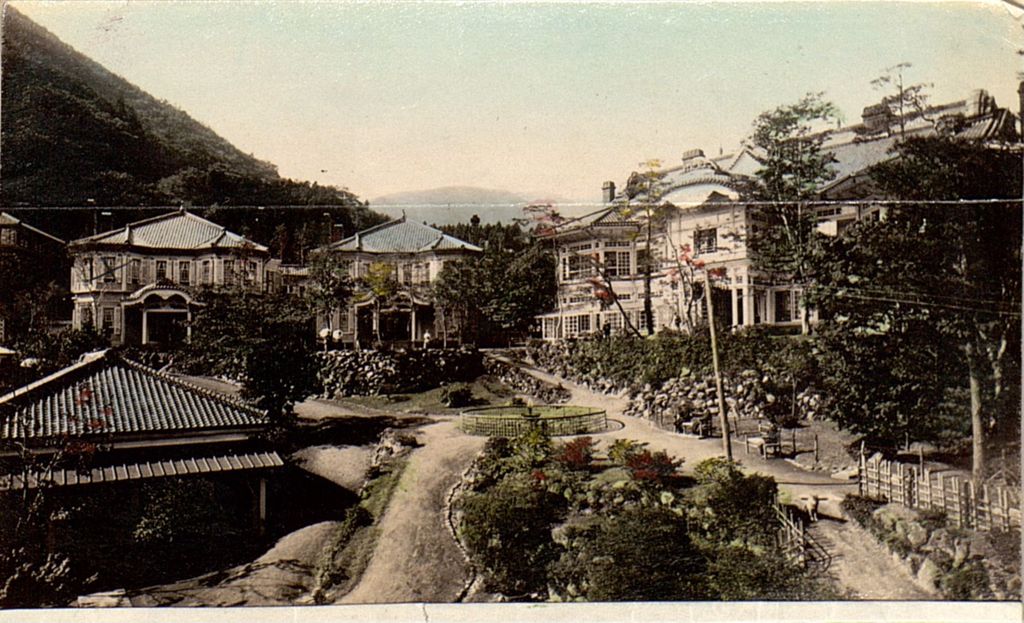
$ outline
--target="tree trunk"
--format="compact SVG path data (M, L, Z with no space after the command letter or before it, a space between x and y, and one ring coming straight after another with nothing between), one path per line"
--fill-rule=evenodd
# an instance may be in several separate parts
M972 441L972 479L976 485L982 484L985 478L985 423L983 415L982 385L984 373L979 364L977 348L972 339L965 347L969 376L970 402Z
M647 327L647 335L650 336L654 334L654 329L651 286L652 276L652 269L651 265L653 257L651 245L652 235L650 217L648 217L646 233L646 259L644 269L644 316Z

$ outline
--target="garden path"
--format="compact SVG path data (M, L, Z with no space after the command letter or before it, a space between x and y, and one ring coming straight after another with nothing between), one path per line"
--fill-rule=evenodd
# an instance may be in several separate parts
M379 535L372 559L355 588L342 598L341 603L363 604L384 603L433 602L451 603L456 600L471 577L471 572L447 524L447 496L483 447L485 439L460 433L455 417L439 418L438 423L428 424L415 432L421 445L411 453L397 488L379 525Z
M907 568L894 559L877 540L853 522L845 522L823 519L811 527L810 533L824 545L833 558L829 573L853 598L871 600L917 600L938 598L916 585ZM606 409L609 419L623 424L605 433L590 435L604 448L616 439L630 439L647 443L652 450L660 450L685 461L682 467L684 473L703 460L724 455L721 439L701 439L677 434L657 427L649 421L624 415L629 400L623 395L611 396L597 392L520 362L515 362L498 355L505 362L520 367L523 371L549 383L560 384L571 392L570 404ZM857 483L839 481L819 472L806 471L780 459L766 460L755 454L746 455L742 442L733 439L732 445L733 454L745 472L773 476L784 495L794 498L809 495L838 501L857 490Z

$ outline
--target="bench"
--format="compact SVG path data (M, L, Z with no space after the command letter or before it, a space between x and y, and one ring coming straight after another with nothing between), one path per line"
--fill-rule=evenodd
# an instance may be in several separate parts
M745 450L748 455L752 448L756 449L763 458L767 459L770 455L778 457L782 454L782 449L781 434L777 427L771 425L759 424L758 430L758 434L751 436L749 435L744 437Z

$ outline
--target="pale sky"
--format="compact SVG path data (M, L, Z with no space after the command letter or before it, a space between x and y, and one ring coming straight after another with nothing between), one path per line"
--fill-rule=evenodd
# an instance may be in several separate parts
M462 3L205 2L101 1L50 2L15 0L10 4L81 52L155 96L181 108L244 151L277 164L283 176L343 186L366 199L393 192L454 185L478 186L589 201L598 200L604 179L621 184L640 162L654 157L673 164L685 150L699 146L711 155L739 144L759 112L795 101L808 91L824 91L852 124L865 106L881 98L869 83L889 66L910 61L907 81L933 83L932 103L963 99L972 89L986 88L1001 105L1017 110L1018 49L1024 47L1019 12L996 3L682 3Z

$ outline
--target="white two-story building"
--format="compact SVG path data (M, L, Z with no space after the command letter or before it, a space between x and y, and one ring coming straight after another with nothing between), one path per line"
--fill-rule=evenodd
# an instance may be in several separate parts
M353 293L346 305L335 310L330 316L318 319L321 331L326 329L334 335L336 340L346 344L370 344L379 336L382 341L392 343L421 343L428 332L433 338L459 340L461 336L435 311L431 288L446 262L478 256L483 249L422 223L408 220L404 216L398 219L361 231L350 237L318 249L313 253L329 253L337 256L346 267L355 286ZM393 280L392 292L387 296L379 296L367 283L372 270Z
M544 339L571 337L602 331L621 331L628 321L641 332L645 331L643 257L652 257L652 302L655 330L666 328L686 330L706 318L703 284L704 271L714 276L712 301L719 323L732 327L766 325L791 330L802 327L801 288L785 279L756 270L747 242L758 226L757 211L741 199L742 189L753 180L761 164L753 150L745 147L734 154L708 158L699 149L686 152L678 165L650 172L632 174L623 191L617 194L613 182L605 182L604 208L588 215L561 223L543 234L558 250L558 309L538 317ZM835 236L857 220L884 218L890 207L870 182L869 167L895 157L894 147L905 137L933 135L940 131L963 139L980 141L997 147L1018 139L1012 111L999 107L986 91L976 90L963 100L936 106L904 118L901 130L892 114L878 105L865 107L862 122L828 133L822 150L832 154L834 178L820 188L819 199L807 204L818 219L820 232ZM654 205L659 213L648 252L645 206ZM808 322L815 322L814 309L808 309Z
M193 292L200 287L229 286L263 290L269 249L182 209L129 224L124 227L73 241L67 246L72 259L71 290L74 305L72 322L75 329L91 326L109 335L113 344L145 344L170 345L187 340L192 313L197 303Z

